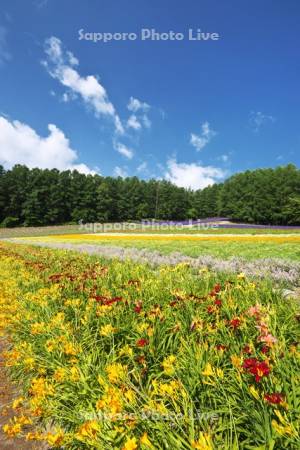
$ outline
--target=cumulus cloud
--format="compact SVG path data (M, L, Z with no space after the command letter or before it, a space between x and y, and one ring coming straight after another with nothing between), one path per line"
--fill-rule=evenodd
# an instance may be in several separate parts
M56 37L52 36L45 41L45 52L47 57L43 64L51 76L56 79L74 95L68 95L68 100L80 97L88 107L92 109L96 117L103 116L110 117L114 122L116 131L121 134L125 132L120 119L111 101L110 103L106 90L95 75L81 76L75 68L79 63L78 59L70 52L63 49L61 40Z
M143 162L137 166L136 171L139 174L144 174L144 175L149 173L148 169L148 165L146 161Z
M210 141L216 134L216 132L210 128L210 124L206 121L201 126L201 131L200 135L195 134L191 132L190 139L190 144L194 146L195 147L197 151L201 151Z
M255 133L259 132L262 126L268 123L273 123L277 120L271 115L266 115L259 111L257 112L251 111L249 119L249 123Z
M151 128L151 122L147 114L150 109L150 105L145 102L143 102L136 98L131 97L127 106L128 110L132 112L132 113L128 120L127 125L128 128L132 128L136 130L141 130L142 126L146 128Z
M136 112L140 110L143 112L147 112L150 108L150 105L145 102L143 102L136 98L132 97L130 97L127 107L129 111Z
M118 166L117 165L114 169L114 175L118 177L126 178L128 175L126 169L122 168Z
M165 178L173 183L178 186L187 188L196 189L202 189L209 185L211 185L222 179L226 174L223 170L217 167L209 166L202 166L198 164L194 163L179 163L173 158L168 160L167 165L168 169L165 173Z
M136 115L134 114L132 114L129 118L127 122L127 127L129 128L133 128L135 130L140 130L142 126L140 122L138 120Z
M83 163L77 163L78 157L77 152L71 148L69 140L60 129L53 124L48 125L49 134L45 137L38 135L36 131L26 124L16 121L10 121L7 117L0 116L0 164L6 168L10 168L16 164L24 164L30 168L38 167L43 169L50 168L48 169L56 168L60 170L75 169L82 173L96 173Z
M229 155L227 154L222 154L218 159L222 161L223 162L228 162L229 160Z
M8 52L7 37L7 30L4 26L0 26L0 66L7 62L11 59L11 55L9 51Z
M129 159L132 159L134 153L132 149L129 148L123 144L119 142L114 142L114 146L115 150L125 157Z

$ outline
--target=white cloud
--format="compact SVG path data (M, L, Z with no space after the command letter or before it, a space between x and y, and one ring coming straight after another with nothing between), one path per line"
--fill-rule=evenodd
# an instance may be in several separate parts
M128 103L127 107L129 111L136 112L140 110L144 112L146 112L150 109L150 105L137 99L138 98L130 97L129 103Z
M92 109L96 117L103 116L107 116L112 118L114 122L116 131L121 134L125 132L120 119L113 105L109 100L105 88L102 86L97 77L90 75L83 77L73 68L79 64L78 60L70 51L64 51L60 39L55 37L51 37L45 41L45 51L47 56L47 60L42 62L49 74L56 79L72 93L80 96L86 105Z
M0 66L5 63L9 61L11 59L11 55L8 49L6 35L7 37L7 30L4 26L0 26Z
M133 128L135 130L140 130L142 126L140 122L138 120L135 114L132 114L129 118L127 122L127 127L129 128Z
M221 154L223 155L220 155L218 159L223 162L228 162L229 160L229 155L225 154Z
M139 173L144 173L148 171L148 166L146 161L142 162L137 168L136 171Z
M127 147L123 144L119 142L114 142L114 146L115 150L119 152L122 155L129 159L132 159L134 153L133 150Z
M192 133L191 132L190 139L190 143L195 147L197 151L201 151L210 141L216 134L216 132L210 128L209 122L205 121L201 126L201 134L199 135Z
M130 116L127 123L127 127L132 128L136 130L140 130L142 128L142 124L145 128L150 128L151 126L151 122L147 114L150 108L150 105L137 99L138 98L131 97L130 98L129 102L127 106L128 110L134 113L136 113Z
M266 115L259 111L257 112L251 111L249 119L250 126L253 128L254 132L259 132L260 128L264 125L268 123L273 123L277 120L271 115Z
M10 168L16 164L24 164L31 168L38 167L43 169L47 168L51 169L56 168L60 170L75 169L82 173L96 173L83 163L77 163L78 157L77 152L70 147L70 143L62 131L53 124L48 125L49 133L47 137L42 137L33 129L29 126L18 121L12 121L0 115L0 163L6 168Z
M223 170L217 167L209 166L202 166L198 164L194 163L179 163L174 159L169 159L167 163L168 169L165 173L165 178L173 183L178 186L187 188L196 189L202 189L207 186L215 183L223 178L226 174Z
M126 170L118 166L117 165L114 169L114 175L118 177L126 178L128 175Z
M151 122L146 114L145 113L142 117L142 121L146 129L147 128L151 128L151 124L152 126Z

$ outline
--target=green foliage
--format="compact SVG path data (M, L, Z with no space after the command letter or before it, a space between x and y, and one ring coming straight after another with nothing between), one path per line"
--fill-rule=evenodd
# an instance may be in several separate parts
M19 219L15 217L12 217L8 216L2 221L1 226L3 228L12 228L17 227L19 223Z
M29 169L25 166L17 165L11 170L6 171L0 165L0 222L9 217L16 217L21 225L34 226L61 224L82 220L86 222L108 222L138 220L153 218L160 220L184 220L190 218L225 216L235 221L247 223L276 224L286 224L295 225L300 223L300 170L291 164L273 169L259 169L233 175L223 183L209 186L201 190L193 191L176 186L165 180L140 180L136 177L120 178L85 175L75 171L68 171Z
M291 196L288 200L286 206L283 211L289 224L293 224L300 225L300 195L294 195L296 196Z

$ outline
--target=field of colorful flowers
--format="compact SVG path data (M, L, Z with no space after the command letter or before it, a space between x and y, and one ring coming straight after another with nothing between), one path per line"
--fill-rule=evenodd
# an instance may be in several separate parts
M5 243L0 243L0 299L1 333L8 343L5 359L10 375L19 385L20 395L12 404L15 414L4 427L5 434L16 439L21 436L37 442L47 442L50 447L59 449L140 450L152 449L185 450L191 449L212 450L224 449L275 450L300 448L299 317L295 304L286 301L267 279L255 282L246 278L244 274L230 275L191 268L187 263L156 267L117 259L107 260L74 252Z

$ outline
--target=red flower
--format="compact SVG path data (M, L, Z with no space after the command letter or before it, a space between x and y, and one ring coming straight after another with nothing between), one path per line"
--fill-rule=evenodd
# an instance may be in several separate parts
M178 301L176 300L172 301L168 304L172 307L173 307L178 304Z
M122 301L122 297L113 297L115 298L108 299L103 301L103 304L107 306L114 304L114 303Z
M92 298L94 298L96 302L103 304L108 300L108 298L104 296L98 295L96 295Z
M228 347L224 345L220 344L218 344L214 347L218 350L222 350L224 351L228 349Z
M134 312L138 314L141 312L142 308L142 303L140 302L136 304L134 308Z
M211 292L210 290L209 296L214 297L221 291L221 286L220 284L216 284L212 290Z
M252 352L252 351L249 345L245 345L243 349L243 352L247 354L251 354Z
M220 292L221 288L221 284L217 283L219 284L217 284L214 286L214 290L216 293Z
M231 319L229 322L230 327L231 327L235 330L239 328L241 324L241 320L238 318L233 318L235 319Z
M216 299L214 302L215 305L219 307L223 306L222 305L222 300L220 299Z
M253 367L257 364L258 360L255 358L248 358L244 360L243 367L244 368L247 370Z
M215 310L214 306L208 306L207 308L207 312L210 313L210 314L215 312Z
M147 345L148 345L149 342L148 339L142 338L140 339L138 339L136 343L137 347L140 347L141 348Z
M264 354L267 354L269 352L270 348L266 345L265 345L261 348L261 352Z
M283 403L284 399L284 396L280 393L272 393L270 394L266 394L265 393L264 398L268 403L273 404L279 404Z
M270 372L270 368L266 362L264 361L260 361L255 358L249 358L245 360L243 364L243 368L249 373L253 375L254 375L256 383L260 381L262 377L267 376L268 376Z

